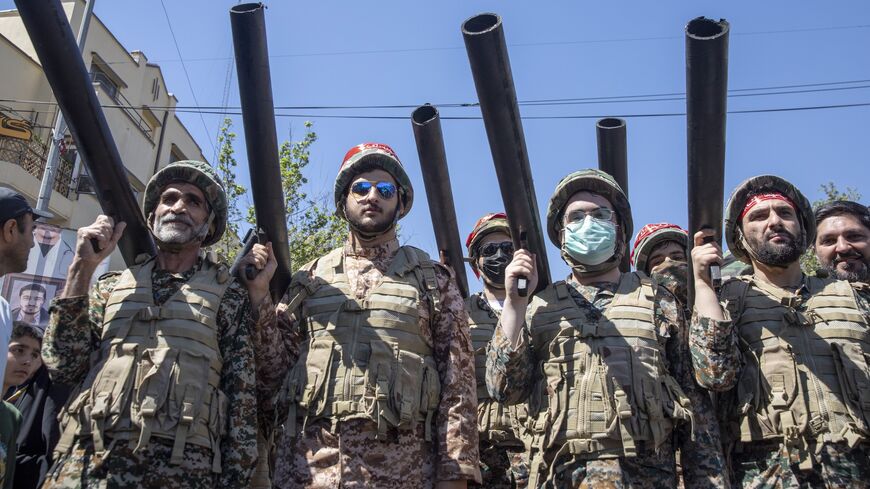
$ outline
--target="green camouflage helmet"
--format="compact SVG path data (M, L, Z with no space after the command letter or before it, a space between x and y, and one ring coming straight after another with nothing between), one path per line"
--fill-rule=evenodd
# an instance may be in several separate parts
M742 234L740 218L749 198L758 194L771 192L779 193L789 198L794 205L800 221L803 240L801 244L804 251L815 239L816 230L812 206L805 196L791 183L777 176L771 175L761 175L749 178L736 187L730 197L725 210L725 221L724 226L726 242L729 249L737 259L745 263L751 263L749 255L745 249L741 238Z
M413 188L410 180L394 150L385 144L377 143L363 143L352 148L346 153L336 179L334 188L335 214L339 217L346 220L345 209L345 200L348 189L354 177L361 173L366 166L370 164L375 168L382 169L390 174L396 181L399 198L403 204L403 208L397 219L401 218L408 214L413 204Z
M611 175L596 169L586 169L571 173L560 181L549 201L546 218L548 235L552 243L560 249L562 245L560 235L562 228L562 219L565 206L571 197L579 191L586 191L601 195L611 203L616 211L621 233L621 242L623 247L627 247L628 242L633 232L633 224L630 205L624 192Z
M225 192L218 176L210 165L204 162L189 160L171 162L152 176L146 187L143 208L146 219L153 213L160 199L161 194L166 185L173 182L185 182L197 186L202 192L210 207L213 217L211 227L202 244L203 247L216 243L224 233L227 222L227 202Z

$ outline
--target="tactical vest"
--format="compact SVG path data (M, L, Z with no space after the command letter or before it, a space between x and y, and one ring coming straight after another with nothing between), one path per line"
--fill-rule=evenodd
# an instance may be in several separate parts
M649 278L640 272L622 274L615 296L596 323L588 321L586 314L576 303L564 281L556 282L532 299L527 316L530 320L531 344L538 362L537 371L544 375L537 380L530 400L532 464L530 486L548 469L547 464L568 453L584 460L637 456L637 442L644 442L647 449L658 448L668 440L676 424L693 419L690 402L666 367L664 347L659 343L655 321L655 291Z
M495 444L502 444L521 445L518 435L521 426L526 416L524 405L508 406L491 399L486 388L486 350L498 324L498 317L497 313L488 308L481 307L479 300L486 300L476 293L465 300L465 309L469 322L469 328L474 352L477 387L479 440L488 440Z
M210 258L203 258L201 268L163 305L155 306L151 279L156 260L124 270L106 302L99 355L79 389L79 394L72 398L62 416L63 432L56 451L67 452L77 436L91 436L96 453L102 453L108 445L107 439L128 440L138 448L146 446L153 437L174 440L170 463L180 465L187 443L208 448L213 452L212 471L219 474L221 467L219 442L225 432L228 399L218 388L223 364L218 343L217 315L220 302L230 284L225 266L214 264Z
M870 370L867 365L870 352L870 333L867 316L860 310L852 287L848 282L806 277L810 297L801 313L802 297L742 275L727 283L722 292L738 334L744 364L734 393L739 411L733 425L739 434L739 442L781 440L786 446L794 463L812 464L806 450L824 442L847 442L851 446L861 441L867 441L870 418Z
M404 245L398 251L382 280L372 288L365 299L356 299L344 270L343 248L334 250L294 276L290 286L292 297L288 311L300 318L308 333L308 342L302 345L299 358L287 376L280 398L289 408L284 427L287 435L295 436L296 422L327 418L335 422L351 419L367 419L377 423L377 436L383 439L389 426L409 431L424 421L426 441L431 440L431 425L440 400L440 381L431 347L421 332L419 307L422 299L428 297L430 319L439 313L439 298L434 265L424 251Z

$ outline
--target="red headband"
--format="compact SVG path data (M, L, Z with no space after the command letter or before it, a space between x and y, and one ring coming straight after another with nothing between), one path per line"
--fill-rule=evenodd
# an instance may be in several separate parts
M364 143L355 146L349 150L343 158L341 168L354 156L362 151L371 150L377 150L386 153L394 159L398 160L398 157L393 149L388 145L380 143Z
M638 234L633 247L630 257L631 264L634 264L634 256L639 244L650 235L662 229L672 229L688 236L688 232L677 225L668 223L655 223L645 225Z
M761 202L773 200L780 200L785 202L795 210L795 204L789 198L782 194L777 192L757 194L748 199L744 208L738 218L738 221L742 221L743 217L754 207Z

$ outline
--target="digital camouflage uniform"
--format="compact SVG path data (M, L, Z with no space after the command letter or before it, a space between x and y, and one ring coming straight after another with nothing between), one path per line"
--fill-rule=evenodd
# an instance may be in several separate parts
M720 321L694 314L691 322L690 347L698 383L719 392L717 408L735 487L768 488L825 487L870 487L870 370L866 364L870 347L870 306L866 292L850 283L801 275L801 285L795 290L785 290L753 275L738 276L724 282L718 294L725 319ZM815 227L809 202L794 186L779 177L764 175L746 180L734 191L727 206L724 232L731 252L746 264L756 251L748 248L739 224L750 196L762 194L755 202L773 199L787 200L794 209L801 225L801 240L804 244L813 242Z
M307 367L299 356L308 355L323 337L310 335L311 319L300 312L317 306L306 299L297 305L292 302L302 288L292 284L274 311L271 318L261 319L260 341L265 341L262 350L258 349L258 389L262 410L276 420L274 474L274 487L347 488L377 487L382 488L431 487L436 480L479 479L476 398L472 348L461 296L447 268L434 264L438 306L436 316L431 318L431 296L423 295L417 303L418 329L412 336L421 338L431 350L440 383L440 390L431 425L418 421L412 429L398 429L388 423L382 426L371 418L378 415L372 411L348 416L306 416L302 403L290 408L288 392L297 392L303 401L315 392L299 392L301 385L290 389L286 382L293 382ZM389 276L394 278L391 266L400 253L416 252L408 247L400 247L396 239L379 246L363 247L349 244L323 257L341 257L342 276L353 296L344 302L365 306ZM374 373L360 373L355 366L353 372L371 378L353 386L354 392L361 388L365 398L376 392L388 391L390 380ZM381 421L392 412L391 404L399 400L377 397L374 402ZM294 275L294 283L317 281L316 263ZM330 293L329 282L308 293ZM335 324L336 332L351 325ZM399 348L398 357L405 356ZM371 342L371 352L377 349ZM408 379L412 384L420 379Z
M214 457L209 449L188 443L185 448L183 461L179 465L169 464L174 441L155 437L145 447L134 451L136 440L107 440L107 450L102 458L95 456L92 437L78 438L68 453L60 453L44 487L61 488L95 487L187 488L246 487L257 458L256 423L257 415L253 350L251 344L251 313L247 293L240 284L233 282L225 292L219 306L217 321L219 333L218 341L223 367L220 377L220 391L227 396L226 431L220 442L220 475L212 472ZM42 354L54 382L72 385L79 385L91 369L89 358L99 347L106 303L121 276L119 272L101 276L89 295L55 299L51 306L51 320L45 336ZM152 274L154 304L162 305L192 278L202 261L201 257L198 265L187 272L173 273L155 268Z
M657 451L639 446L636 458L621 456L596 460L568 454L548 462L554 467L552 479L541 480L540 487L566 488L606 486L617 487L672 487L676 486L674 451L676 439L667 439ZM534 350L538 347L532 344L528 330L524 330L519 347L513 349L500 327L496 332L488 351L487 368L487 387L493 397L509 404L526 401L538 379L541 359L535 358ZM666 289L657 286L655 290L655 320L659 342L666 353L665 363L669 372L679 383L685 393L694 401L704 396L693 384L686 346L679 332L686 329L681 307ZM603 311L614 299L617 284L608 283L584 286L571 280L567 285L572 298L585 317L581 323L599 321ZM687 461L686 487L716 487L721 485L721 460L713 456L701 455L691 470ZM684 433L679 433L678 437L690 438L687 425ZM527 325L533 318L527 316ZM538 298L536 295L529 309Z
M478 422L480 442L480 455L482 484L478 487L489 488L525 488L528 481L528 466L526 452L518 431L526 413L522 405L508 406L491 399L487 391L485 382L486 360L486 348L498 323L499 313L490 306L482 292L471 295L466 301L466 311L468 315L472 341L474 347L478 405Z

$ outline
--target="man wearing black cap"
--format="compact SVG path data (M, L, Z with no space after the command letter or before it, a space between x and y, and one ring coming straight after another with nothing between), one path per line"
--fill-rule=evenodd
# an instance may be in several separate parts
M34 245L34 221L41 217L49 218L51 214L33 209L27 201L24 196L6 187L0 187L0 277L4 276L9 273L17 273L25 271L30 250ZM12 329L12 319L8 303L4 298L0 297L0 351L6 350ZM5 362L0 362L0 379L5 373Z

